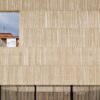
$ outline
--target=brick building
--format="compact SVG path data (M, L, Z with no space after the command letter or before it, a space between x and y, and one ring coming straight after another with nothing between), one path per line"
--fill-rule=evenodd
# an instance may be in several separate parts
M19 36L15 36L11 33L0 33L0 47L7 47L7 39L13 39L11 38L16 39L16 47L18 47L19 43Z

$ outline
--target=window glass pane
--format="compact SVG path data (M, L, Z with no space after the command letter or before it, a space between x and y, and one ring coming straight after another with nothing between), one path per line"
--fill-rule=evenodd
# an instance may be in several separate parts
M70 100L70 87L64 86L41 86L37 87L37 100Z
M18 100L34 100L34 86L19 86L18 89Z
M74 86L74 91L73 89L74 95L74 100L100 100L100 87L98 86Z
M53 92L53 87L51 86L37 86L37 98L36 96L37 100L53 100L54 95Z
M17 100L17 87L15 86L2 86L1 89L1 100Z

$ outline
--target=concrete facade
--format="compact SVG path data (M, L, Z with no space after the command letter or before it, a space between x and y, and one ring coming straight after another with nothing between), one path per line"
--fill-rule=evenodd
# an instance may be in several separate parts
M19 47L13 48L9 48L5 47L5 48L0 47L0 84L3 85L100 85L100 0L0 0L0 11L19 11L20 15L20 24L19 43Z

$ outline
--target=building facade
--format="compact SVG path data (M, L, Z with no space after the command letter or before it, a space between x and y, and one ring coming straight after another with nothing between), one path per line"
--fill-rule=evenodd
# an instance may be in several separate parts
M18 47L19 45L19 37L17 36L13 36L13 34L11 33L0 33L0 47L8 47L13 43L14 45L14 47ZM14 44L11 40L14 39L15 43ZM11 42L12 42L12 43L11 44ZM9 45L8 46L8 44L9 44ZM12 46L13 48L13 45Z
M69 84L78 85L91 85L98 85L100 84L99 75L100 68L99 67L100 63L99 59L100 59L100 43L99 34L100 30L99 29L100 14L99 12L100 8L99 4L100 4L99 0L43 0L0 0L0 11L18 11L20 15L20 31L19 35L20 41L20 46L17 48L0 48L0 84L6 84L10 85L19 84L34 85L32 84L43 85L71 85Z
M19 12L20 16L20 30L19 37L20 39L18 48L0 48L0 84L3 85L100 85L100 66L100 14L99 9L100 11L100 0L0 0L0 11L14 11Z

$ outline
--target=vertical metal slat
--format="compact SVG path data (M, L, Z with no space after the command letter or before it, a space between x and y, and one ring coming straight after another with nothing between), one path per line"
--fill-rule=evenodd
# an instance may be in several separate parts
M71 85L70 88L70 100L73 100L73 85Z

